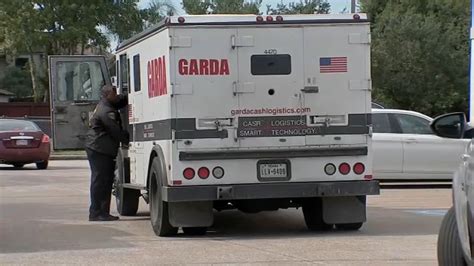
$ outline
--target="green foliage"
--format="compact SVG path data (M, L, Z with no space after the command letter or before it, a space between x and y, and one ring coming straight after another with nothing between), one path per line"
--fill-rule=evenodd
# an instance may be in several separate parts
M0 88L7 90L15 94L16 97L28 97L33 94L30 75L28 71L12 66L5 68L4 76L0 81Z
M287 5L282 2L277 4L276 9L267 4L267 14L271 15L284 14L315 14L313 13L322 14L328 14L330 10L330 4L325 0L300 0L300 2L292 2Z
M183 0L182 4L184 9L186 13L194 15L203 14L260 14L259 10L262 0L247 1L243 0Z
M470 21L469 0L422 0L418 1L402 0L388 0L386 1L367 1L363 3L363 7L375 21L372 27L372 63L373 93L374 99L391 107L420 111L429 115L434 115L452 111L467 111L468 98L469 38L468 34Z

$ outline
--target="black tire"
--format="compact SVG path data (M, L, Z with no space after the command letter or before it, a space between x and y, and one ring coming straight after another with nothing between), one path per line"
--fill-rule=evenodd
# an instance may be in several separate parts
M139 199L142 191L136 189L124 188L123 185L125 182L125 177L123 159L120 152L117 158L115 175L114 182L114 193L116 200L117 211L120 215L127 216L135 216L138 210L139 206Z
M322 198L311 198L309 199L305 199L302 206L303 212L304 217L307 228L312 231L325 231L333 229L333 224L328 224L324 222L323 217Z
M438 262L440 266L448 266L467 265L463 255L461 244L459 237L456 220L454 207L451 207L444 217L440 228L439 233L437 247Z
M16 168L22 168L25 164L20 163L16 163L12 165Z
M161 173L165 170L161 170L161 164L158 158L154 158L152 164L150 171L149 180L150 178L149 189L150 199L149 203L150 209L150 218L152 227L154 231L157 236L172 236L177 234L178 228L172 226L169 222L168 203L162 200L161 189L162 188Z
M354 231L358 230L362 227L363 223L361 222L357 223L353 223L341 224L337 224L335 225L338 230L350 231Z
M47 169L49 161L46 161L48 160L42 162L36 163L37 168L41 170Z
M182 229L184 233L184 234L197 236L198 235L205 235L207 232L207 227L183 227Z

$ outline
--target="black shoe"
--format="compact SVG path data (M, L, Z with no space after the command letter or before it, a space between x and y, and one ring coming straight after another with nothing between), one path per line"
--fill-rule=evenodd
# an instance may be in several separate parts
M109 214L110 215L101 215L94 217L89 217L89 221L114 221L119 220L119 217L115 216L113 216Z

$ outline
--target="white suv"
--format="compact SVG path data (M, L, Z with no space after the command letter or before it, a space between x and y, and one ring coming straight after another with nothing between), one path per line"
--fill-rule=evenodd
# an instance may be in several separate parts
M456 173L454 174L452 187L453 195L453 205L444 217L439 233L438 242L438 259L439 265L474 265L473 251L474 237L474 138L467 146L465 151L462 157L462 161ZM432 129L438 136L450 138L467 138L472 139L474 136L474 128L467 126L465 115L462 113L452 113L436 117L431 124Z

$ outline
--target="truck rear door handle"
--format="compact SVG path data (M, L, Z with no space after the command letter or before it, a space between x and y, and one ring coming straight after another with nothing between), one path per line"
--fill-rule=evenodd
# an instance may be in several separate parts
M301 90L302 92L307 93L318 93L319 91L319 87L317 86L307 86L302 89Z
M410 139L406 139L405 142L408 143L416 143L417 141L417 139L413 138L408 138Z

